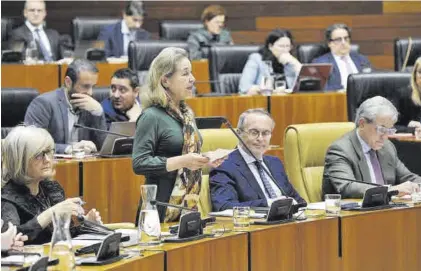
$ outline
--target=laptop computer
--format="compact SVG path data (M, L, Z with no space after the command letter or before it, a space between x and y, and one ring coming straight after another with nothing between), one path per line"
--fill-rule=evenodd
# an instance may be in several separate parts
M292 93L302 91L323 91L326 83L330 74L332 68L332 64L324 63L317 63L313 64L303 64L299 73L295 80L294 84L292 88Z
M112 132L124 135L127 135L127 137L120 136L111 134L107 134L106 138L99 153L99 156L104 157L123 157L130 156L132 152L133 141L133 137L135 133L136 126L136 122L112 122L109 131Z

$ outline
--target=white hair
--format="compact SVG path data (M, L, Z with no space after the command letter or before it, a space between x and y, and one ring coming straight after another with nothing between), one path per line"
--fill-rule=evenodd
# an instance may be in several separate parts
M377 116L390 116L395 123L398 118L398 112L394 105L387 99L381 96L376 96L366 100L361 104L357 110L356 114L355 123L358 128L359 124L359 120L363 118L370 122L374 122Z

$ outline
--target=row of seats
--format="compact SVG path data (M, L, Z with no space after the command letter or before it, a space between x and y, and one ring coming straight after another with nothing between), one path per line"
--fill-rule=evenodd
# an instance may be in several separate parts
M102 27L118 22L122 18L92 17L77 17L72 20L72 37L75 44L80 41L91 40L96 40ZM190 32L202 28L203 24L199 21L191 21L184 20L180 21L161 21L159 24L159 34L161 40L182 41L186 41ZM306 45L299 45L297 49L297 58L302 63L310 63L316 57L328 52L328 48L322 44L310 44ZM395 71L401 71L410 41L406 39L397 38L394 43L395 67ZM417 57L421 55L421 38L412 39L411 50L408 60L408 67L413 66ZM17 20L9 18L2 18L2 43L7 40L8 34L17 24ZM359 51L359 45L352 45L352 51Z
M396 99L399 94L397 91L408 84L411 75L408 73L392 72L388 73L353 74L348 78L347 95L348 121L354 121L356 109L363 101L371 97L379 95L393 101ZM3 88L1 92L1 115L2 127L12 127L23 122L27 107L34 98L39 94L37 90L25 88ZM101 101L109 96L109 88L94 88L93 92L93 96L97 101ZM2 132L2 139L4 137Z

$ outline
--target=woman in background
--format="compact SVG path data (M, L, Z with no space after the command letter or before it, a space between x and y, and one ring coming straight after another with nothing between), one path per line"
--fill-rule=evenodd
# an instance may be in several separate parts
M156 184L158 189L156 199L163 202L179 205L186 201L193 204L187 207L196 208L201 187L202 168L208 165L209 159L201 154L202 139L196 126L194 114L184 99L192 95L195 79L192 74L192 68L186 50L179 48L170 47L163 50L153 61L149 70L146 88L141 92L143 96L141 100L144 109L137 121L132 157L133 169L136 174L145 175L147 184ZM176 221L180 215L180 209L158 207L160 222ZM220 161L211 166L218 166Z
M409 85L398 90L399 98L397 106L399 113L399 118L396 124L396 128L398 129L398 132L415 133L415 131L421 134L421 56L416 61L412 73L411 80Z
M76 216L84 214L80 198L73 198L65 199L64 191L61 185L56 181L51 180L55 173L53 164L54 146L54 142L50 134L44 129L33 126L18 126L12 130L4 140L2 146L2 176L4 185L1 190L1 217L5 222L2 228L2 231L6 230L8 222L10 222L17 227L17 231L28 236L28 240L25 244L41 244L52 241L51 240L53 230L52 221L53 212L60 213L68 213ZM100 222L101 218L96 210L92 209L85 217L87 219ZM77 235L77 229L73 228L71 234Z
M204 28L198 30L190 34L187 41L189 50L190 58L193 59L199 59L208 58L209 48L212 45L232 45L233 41L230 32L225 29L226 12L224 8L218 5L211 5L206 8L201 15L201 19L203 23Z
M293 46L293 38L291 34L288 30L276 29L270 32L266 39L265 44L257 53L250 54L243 70L239 85L240 93L252 95L260 93L260 84L263 76L270 76L271 72L275 74L284 74L286 80L287 88L292 88L293 83L301 68L301 64L291 53ZM272 65L271 70L265 63L265 61L270 61Z

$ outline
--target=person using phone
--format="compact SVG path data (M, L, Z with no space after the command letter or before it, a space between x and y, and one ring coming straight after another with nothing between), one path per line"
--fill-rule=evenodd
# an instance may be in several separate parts
M96 84L98 76L98 71L95 65L91 62L85 59L75 59L68 67L65 74L64 83L63 87L40 95L31 102L26 113L24 123L30 125L34 125L46 129L52 136L56 145L55 149L57 153L71 153L73 148L82 149L86 153L92 153L100 149L105 139L106 133L77 128L73 125L78 124L102 130L106 130L106 125L105 118L101 104L92 97L93 93L93 88Z

